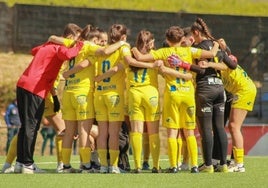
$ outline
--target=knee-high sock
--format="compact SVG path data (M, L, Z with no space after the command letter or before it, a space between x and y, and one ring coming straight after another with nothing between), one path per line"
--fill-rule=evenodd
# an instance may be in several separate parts
M237 165L238 164L243 164L244 162L244 149L239 149L235 147L233 147L234 158Z
M186 139L188 151L191 162L191 166L194 167L194 166L198 166L198 151L197 144L195 136L188 136Z
M138 168L141 169L141 161L142 145L142 133L136 132L131 132L130 135L130 139L133 151L133 154L135 167L137 170Z
M97 150L98 152L101 166L108 166L107 155L107 149L99 149Z
M119 154L119 150L110 150L112 149L109 150L110 156L110 165L113 166L117 167L118 166Z
M176 167L177 167L177 154L178 150L177 143L177 139L175 138L169 138L167 139L168 145L168 153L170 165L171 168Z
M177 152L177 164L180 165L182 160L182 139L181 138L177 138L178 151Z
M61 162L62 162L62 141L63 137L58 135L55 137L55 141L56 149L57 159L58 163Z
M80 147L79 149L79 153L81 157L81 160L82 164L88 164L90 163L91 153L91 149L88 147Z
M142 142L143 146L143 161L149 161L150 152L149 137L148 133L143 133L143 138Z
M160 151L160 141L159 134L154 134L149 136L149 141L150 149L153 161L153 167L157 168L158 169L159 169L159 165Z
M12 138L9 149L8 148L8 152L6 158L6 162L10 164L12 164L12 163L15 159L17 155L17 144L18 136L16 135Z
M70 165L70 162L72 149L68 148L62 148L62 158L63 164L67 166Z

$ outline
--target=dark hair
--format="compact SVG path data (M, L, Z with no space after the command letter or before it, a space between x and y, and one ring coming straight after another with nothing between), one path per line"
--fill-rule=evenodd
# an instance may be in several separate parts
M122 36L127 34L127 30L126 26L125 26L121 24L114 24L110 27L108 37L109 38L108 41L109 44L112 44L117 42L120 41L120 40Z
M82 32L82 29L77 25L73 23L68 23L65 27L63 33L63 37L66 37L70 35L76 36L78 34Z
M191 27L191 31L193 31L197 30L201 32L203 34L208 38L212 40L216 40L211 34L209 31L209 30L206 23L202 20L204 19L198 18L196 20Z
M169 47L168 43L165 41L163 41L162 46L163 48L168 47Z
M191 36L191 27L185 27L183 28L184 34L185 37Z
M182 37L184 36L184 32L183 29L178 26L171 26L170 28L166 30L166 38L169 42L173 43L177 43L181 41Z

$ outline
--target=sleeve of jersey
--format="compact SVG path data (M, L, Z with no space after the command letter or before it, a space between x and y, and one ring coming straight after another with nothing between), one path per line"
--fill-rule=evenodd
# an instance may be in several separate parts
M123 46L121 47L123 55L124 56L132 56L130 49L128 46Z
M152 55L155 61L156 60L162 59L163 55L162 56L163 52L163 49L158 49L160 50L151 50L150 53Z
M95 56L96 52L99 48L100 48L102 47L93 43L85 43L86 47L86 51L88 56Z
M191 47L190 46L190 50L193 58L196 59L200 59L201 57L202 49Z
M75 41L70 39L64 38L63 43L64 46L69 47L73 45L74 42Z

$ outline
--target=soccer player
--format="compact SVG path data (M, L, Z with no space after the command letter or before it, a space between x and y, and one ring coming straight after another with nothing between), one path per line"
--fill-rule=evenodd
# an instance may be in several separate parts
M84 46L76 58L69 61L69 70L63 73L63 77L67 80L64 89L62 103L63 101L63 119L65 120L66 128L63 143L63 154L64 172L69 173L78 172L70 166L70 162L72 139L78 127L79 141L79 151L81 158L81 162L80 171L85 172L89 172L91 169L90 158L91 152L89 140L89 135L95 116L93 101L93 94L95 86L94 80L95 72L95 64L97 60L95 56L105 56L114 51L122 45L120 42L110 46L104 47L97 45L99 36L99 31L90 25L87 25L81 33L79 41L80 40L86 41ZM74 41L54 36L50 36L50 40L58 43L62 43L68 46Z
M133 151L134 156L135 170L136 174L140 172L142 167L141 164L142 147L143 137L144 124L146 121L146 126L149 139L149 146L152 156L153 162L153 166L152 173L159 173L160 140L159 135L159 126L160 112L158 86L158 73L157 69L144 68L140 68L133 66L129 66L127 69L128 103L128 111L130 119L131 128L130 139ZM146 30L141 30L137 36L136 45L137 47L144 55L154 48L154 38L152 33Z
M132 51L137 59L141 61L145 61L164 60L164 66L159 69L163 72L166 84L164 95L163 108L163 124L167 129L168 154L170 163L170 168L167 172L173 173L177 173L177 138L179 133L179 129L183 128L187 143L189 155L191 159L191 166L192 164L191 173L198 173L197 164L197 157L198 155L196 139L194 135L194 130L196 125L195 118L195 110L194 89L192 81L192 75L186 70L190 67L180 68L170 65L167 60L170 55L175 54L182 58L182 60L191 63L196 59L214 57L218 49L218 45L217 42L210 52L209 51L188 47L181 47L181 43L184 36L183 30L177 26L173 26L166 30L166 42L171 47L162 48L155 51L152 51L148 54L141 54L137 48L133 48Z
M197 74L195 79L196 87L196 98L197 114L200 136L201 134L203 156L205 164L198 169L202 172L214 173L214 169L212 163L213 139L213 134L219 138L220 158L220 164L223 168L221 169L226 172L227 170L227 163L226 159L227 155L227 150L228 142L226 133L224 127L224 115L225 97L225 93L224 89L220 75L216 70L212 68L207 68L203 74ZM191 27L192 34L194 38L195 42L193 45L193 47L199 48L207 50L211 49L215 40L211 35L205 22L201 18L197 18ZM216 62L216 59L207 58L207 61Z
M252 111L254 104L256 96L256 86L241 66L237 65L236 69L231 69L224 64L214 65L211 63L205 63L202 65L204 68L211 67L221 71L222 78L225 89L233 95L233 100L231 105L231 109L228 126L231 134L232 139L233 151L235 163L234 165L229 166L229 172L245 172L244 161L244 149L243 136L241 132L241 128L248 111ZM237 63L237 59L232 55L229 56ZM225 42L222 41L223 46L226 46Z
M99 63L98 68L98 75L96 80L98 83L96 89L94 102L95 106L96 114L96 118L99 124L99 135L97 143L98 147L98 152L100 157L101 165L101 173L119 173L119 170L117 166L119 150L117 149L119 148L118 137L121 125L124 120L124 92L125 84L124 86L125 78L125 65L124 61L128 64L136 66L143 66L148 68L152 68L158 64L137 62L132 56L128 45L123 45L122 47L106 58L102 59ZM127 29L124 25L120 24L113 24L110 28L108 33L109 39L109 44L112 44L116 42L120 41L124 43L127 38ZM109 169L106 156L107 150L107 144L105 141L108 137L109 134L109 143L110 164Z
M17 158L14 172L20 173L36 173L43 172L34 164L34 160L33 158L37 134L44 111L45 102L45 98L52 88L63 62L76 56L82 47L84 43L76 43L70 48L48 42L32 49L32 53L34 56L30 64L23 73L17 83L17 100L21 123L22 123L18 135ZM76 35L81 28L74 24L68 24L65 28L63 36L67 37L71 37L75 39Z
M44 112L43 116L46 117L46 118L53 127L56 133L55 143L56 143L57 160L58 164L57 165L56 172L61 172L63 167L61 150L62 152L62 137L64 133L65 127L64 121L62 120L61 116L60 107L60 103L57 96L56 89L59 82L59 75L58 78L55 82L53 88L53 94L49 93L45 100L45 105ZM15 159L17 155L17 135L12 139L11 143L11 147L9 149L7 154L5 163L2 169L2 173L9 173L14 172L14 168L11 165Z

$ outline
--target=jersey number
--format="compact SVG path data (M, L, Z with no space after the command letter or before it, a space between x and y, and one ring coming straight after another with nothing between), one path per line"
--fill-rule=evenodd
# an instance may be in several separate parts
M185 83L185 79L181 78L176 78L176 83L180 84L184 84ZM186 74L186 69L183 69L183 73ZM179 71L179 67L176 67L176 70Z
M106 60L102 62L102 73L103 73L107 72L110 68L110 61ZM109 78L103 79L103 82L110 82L110 76Z
M147 72L147 68L145 68L144 70L143 68L142 79L141 77L141 82L142 84L145 80ZM138 71L135 71L134 74L134 78L135 82L138 82Z

